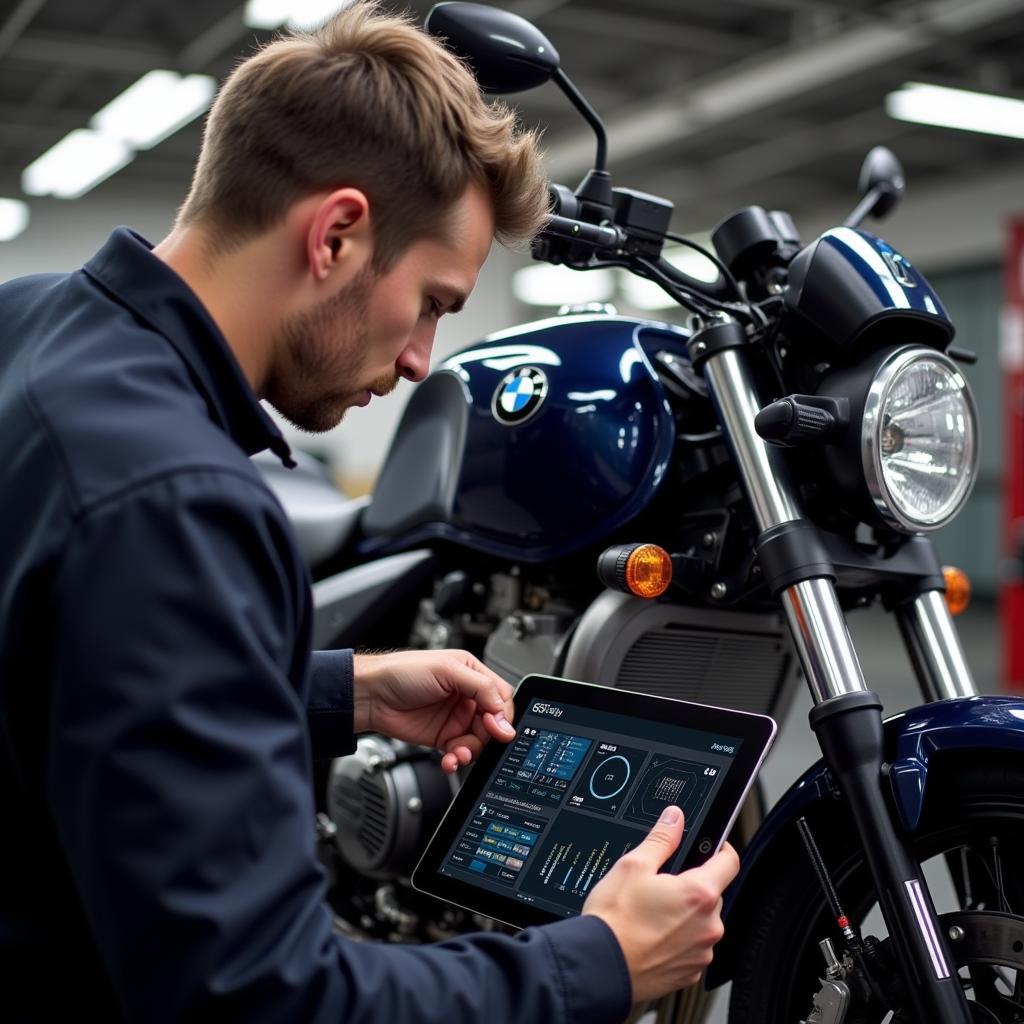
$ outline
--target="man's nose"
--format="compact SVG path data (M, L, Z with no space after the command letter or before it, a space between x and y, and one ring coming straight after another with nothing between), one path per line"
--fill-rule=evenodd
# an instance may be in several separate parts
M399 357L396 368L399 375L410 381L417 382L423 380L428 374L432 349L436 328L432 324L429 329L414 333L410 342L402 352Z

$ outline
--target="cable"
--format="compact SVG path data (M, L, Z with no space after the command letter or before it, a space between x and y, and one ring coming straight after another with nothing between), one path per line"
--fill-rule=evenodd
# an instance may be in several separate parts
M699 244L683 236L670 232L666 232L665 238L698 252L715 265L721 275L729 284L738 298L742 299L743 295L738 283L731 272L717 256Z
M696 296L698 301L714 310L722 311L734 316L746 317L753 320L752 307L747 303L742 302L738 303L728 302L713 299L673 280L657 265L642 257L634 257L636 264L644 268L647 272L646 276L657 283L671 296L679 301L677 293L690 296L692 300ZM765 324L763 316L758 309L758 315Z

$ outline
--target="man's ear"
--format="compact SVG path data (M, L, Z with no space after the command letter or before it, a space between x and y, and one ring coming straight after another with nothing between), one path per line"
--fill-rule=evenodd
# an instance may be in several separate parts
M322 199L316 208L307 233L307 256L311 272L317 281L323 281L340 269L353 276L371 256L372 240L368 199L362 191L353 187L346 187L334 191Z

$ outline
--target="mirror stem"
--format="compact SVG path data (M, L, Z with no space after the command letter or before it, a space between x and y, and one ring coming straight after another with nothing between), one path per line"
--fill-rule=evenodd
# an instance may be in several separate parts
M858 227L865 218L870 215L879 197L879 191L876 189L872 189L864 196L844 222L844 226L854 228Z
M594 170L604 172L607 168L607 136L605 127L598 114L564 72L558 67L551 78L566 95L591 126L597 137L597 147Z

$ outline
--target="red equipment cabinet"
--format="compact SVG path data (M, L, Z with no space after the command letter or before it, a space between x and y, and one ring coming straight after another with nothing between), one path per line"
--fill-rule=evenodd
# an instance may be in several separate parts
M1003 674L1005 688L1010 691L1024 692L1024 220L1012 220L1009 224L1007 257L1005 267L1005 298L1000 341L1000 365L1004 380L1005 460L1002 545L1004 571L1002 575L1000 609L1003 643Z

